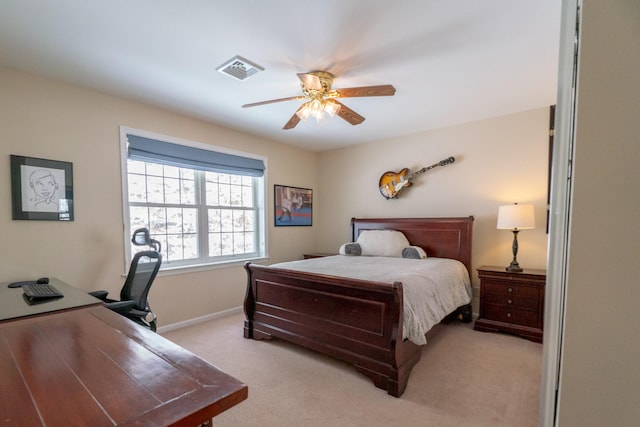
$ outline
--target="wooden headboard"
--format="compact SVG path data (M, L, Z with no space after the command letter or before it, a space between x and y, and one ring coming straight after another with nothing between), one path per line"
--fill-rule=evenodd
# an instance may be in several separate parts
M429 257L450 258L459 260L464 264L471 275L471 263L473 216L466 217L434 218L351 218L352 236L352 241L356 241L361 231L375 229L387 229L401 231L407 238L411 244L422 247Z

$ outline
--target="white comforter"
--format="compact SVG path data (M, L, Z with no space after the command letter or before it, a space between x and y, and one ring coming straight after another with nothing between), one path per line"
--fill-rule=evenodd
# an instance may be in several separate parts
M382 257L339 255L335 256L280 263L271 266L275 267L314 273L391 283L398 281L402 282L404 299L403 337L419 345L426 344L425 333L458 307L470 303L472 294L469 276L465 266L457 260L439 258L413 259Z

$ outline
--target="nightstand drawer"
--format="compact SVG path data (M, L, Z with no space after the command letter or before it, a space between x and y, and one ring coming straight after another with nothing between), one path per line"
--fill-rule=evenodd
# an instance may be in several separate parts
M489 293L483 293L482 296L483 300L488 304L495 304L510 307L534 310L538 309L540 304L538 297L532 298L517 297L517 296L499 294Z
M482 317L491 320L500 322L516 324L521 326L540 327L539 316L537 311L526 310L487 303L483 305L483 312Z
M491 281L487 282L483 282L483 292L490 294L495 294L518 297L531 298L539 298L539 287L522 285L518 285L511 283L503 283Z
M490 282L485 284L483 281L481 299L490 304L498 304L520 308L537 310L540 304L540 293L539 288L527 286L516 286Z

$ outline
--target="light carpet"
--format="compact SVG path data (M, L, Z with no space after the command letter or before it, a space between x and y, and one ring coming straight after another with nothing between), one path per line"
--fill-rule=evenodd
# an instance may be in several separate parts
M163 336L193 352L249 386L248 399L216 417L213 424L218 427L286 426L405 426L536 427L538 422L542 345L511 335L473 331L472 325L455 321L439 326L422 351L422 358L413 369L405 393L399 398L389 396L348 364L280 340L258 341L243 338L244 315L240 313L167 332Z

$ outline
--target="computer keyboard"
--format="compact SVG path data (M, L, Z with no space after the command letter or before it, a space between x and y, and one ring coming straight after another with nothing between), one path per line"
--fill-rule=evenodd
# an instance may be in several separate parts
M63 297L63 295L58 289L53 286L49 284L43 283L33 283L31 284L26 284L22 286L23 291L26 298L31 301L39 301L48 299L57 298Z

